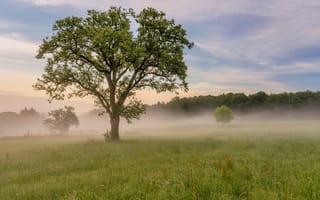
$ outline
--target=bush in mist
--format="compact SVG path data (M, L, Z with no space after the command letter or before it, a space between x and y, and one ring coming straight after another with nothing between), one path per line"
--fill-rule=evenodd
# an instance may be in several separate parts
M60 108L61 109L54 110L48 113L48 115L51 117L44 120L44 125L48 127L51 132L53 132L57 131L61 134L68 132L71 126L77 126L79 125L79 121L77 116L74 111L74 108L72 107L65 106L65 108L64 109Z
M232 111L229 107L225 106L221 106L217 107L214 111L214 117L215 117L217 122L225 123L229 123L233 119L233 115Z

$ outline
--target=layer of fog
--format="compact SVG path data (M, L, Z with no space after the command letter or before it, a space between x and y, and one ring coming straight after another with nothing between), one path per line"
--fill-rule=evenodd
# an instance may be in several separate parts
M167 129L178 127L202 127L218 125L211 112L205 112L190 114L162 112L149 111L138 120L133 120L132 123L127 123L125 119L121 119L120 131L122 135L139 135L140 132L153 134L153 131L148 132L143 130L154 130L156 129L164 131ZM231 123L231 125L252 124L260 122L276 123L283 122L294 122L310 120L320 120L320 110L311 108L306 109L290 110L268 110L244 113L234 112L234 119ZM43 124L45 116L35 119L19 117L15 114L9 112L0 114L0 137L17 136L51 135L49 131ZM71 128L68 134L71 135L100 135L105 134L106 130L110 130L109 120L107 116L99 116L97 111L92 111L79 116L80 126Z

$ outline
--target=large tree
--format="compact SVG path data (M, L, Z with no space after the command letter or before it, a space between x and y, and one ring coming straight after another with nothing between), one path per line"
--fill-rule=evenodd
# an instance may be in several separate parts
M38 90L44 90L49 96L49 100L62 100L66 98L90 96L94 97L96 104L104 109L105 113L109 114L111 126L110 136L114 140L119 140L119 128L120 116L129 121L137 117L146 110L141 101L135 98L136 91L150 87L158 92L168 91L187 90L186 76L187 67L184 61L184 49L193 47L193 43L186 38L186 32L181 25L176 25L174 21L167 19L165 13L152 8L143 9L138 15L133 11L115 7L111 7L107 12L100 12L93 10L89 10L85 18L72 16L58 21L53 25L53 35L44 39L36 57L40 59L46 58L47 62L44 73L33 87Z

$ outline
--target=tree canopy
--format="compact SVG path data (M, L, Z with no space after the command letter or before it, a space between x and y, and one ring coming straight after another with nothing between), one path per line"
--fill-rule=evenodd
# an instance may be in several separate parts
M46 58L47 62L44 73L33 87L38 90L44 90L49 96L49 100L62 100L66 98L91 96L95 99L95 103L110 115L111 131L111 138L115 140L119 139L119 126L120 116L129 121L137 117L146 110L141 101L135 98L136 91L150 87L158 92L168 91L187 90L187 67L184 61L184 49L193 47L193 43L186 38L186 32L181 25L176 25L174 20L167 19L165 13L152 8L146 8L137 14L131 9L127 10L122 8L112 7L106 12L100 12L93 10L89 10L86 17L79 17L73 16L57 21L53 26L53 35L44 39L36 57L40 59ZM138 27L133 31L132 23Z

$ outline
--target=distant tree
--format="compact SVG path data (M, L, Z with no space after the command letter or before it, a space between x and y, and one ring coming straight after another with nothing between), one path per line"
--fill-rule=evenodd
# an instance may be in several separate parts
M224 106L221 106L217 107L214 111L214 117L215 117L217 122L225 123L229 123L233 119L233 115L232 111L229 107L222 105Z
M21 110L19 114L21 115L19 116L26 117L33 116L37 116L40 114L33 108L28 109L26 106L25 108Z
M74 108L72 107L65 106L65 107L63 110L62 108L55 110L49 112L48 115L51 117L44 120L44 125L48 127L50 130L51 131L57 131L61 134L63 134L69 131L69 128L72 126L77 126L79 125L79 121L77 116L74 111Z
M136 91L148 88L154 89L158 92L169 91L173 92L179 89L187 90L187 67L184 61L184 50L194 45L186 37L186 32L181 25L176 25L174 20L167 19L165 13L152 8L145 8L138 15L131 9L127 10L120 8L112 7L106 12L100 12L90 9L86 17L70 17L57 21L53 27L53 36L44 39L36 57L40 59L47 58L47 64L45 72L35 85L34 89L46 91L51 100L61 100L65 98L91 96L95 99L95 103L104 109L105 113L109 114L111 127L110 134L112 140L119 140L119 127L120 117L124 118L129 122L133 119L138 118L141 113L145 112L145 106L135 98ZM135 33L132 32L131 21L138 27Z
M44 117L33 108L29 108L25 107L25 108L21 110L19 114L20 122L20 128L25 129L28 135L31 134L32 131L34 131L40 127L41 127L41 123L43 122Z
M268 96L265 92L261 91L258 92L254 94L249 95L248 98L249 104L250 108L264 108L264 106L267 100Z
M21 110L19 114L23 121L24 120L35 120L33 121L41 119L41 114L37 112L34 108L29 108L29 110L26 106L25 108Z
M0 113L0 124L1 130L0 134L2 134L8 131L10 135L13 132L9 132L18 127L20 127L21 121L20 117L18 116L20 115L15 112L4 112Z
M248 99L248 97L243 93L235 93L234 95L233 93L231 108L233 109L237 109L243 111L245 110L247 105Z

